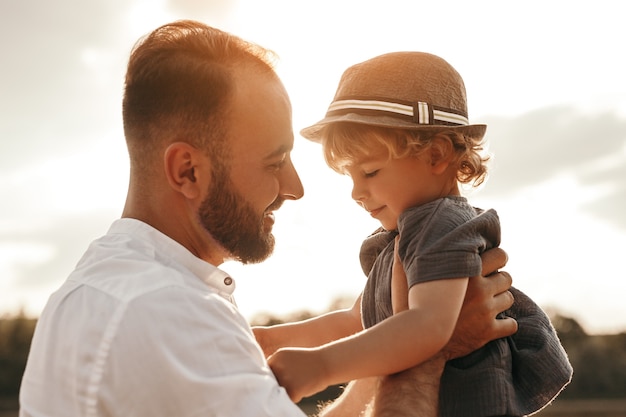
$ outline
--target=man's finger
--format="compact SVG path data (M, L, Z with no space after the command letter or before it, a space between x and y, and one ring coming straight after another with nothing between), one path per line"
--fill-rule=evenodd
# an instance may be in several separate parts
M508 286L504 291L497 294L493 297L493 309L499 312L502 312L512 307L515 300L513 295L509 290L508 292Z
M512 278L508 272L504 271L500 271L496 273L487 280L492 287L492 290L494 294L498 295L507 291L508 291L512 284Z
M482 275L487 276L495 272L499 269L505 266L508 260L508 256L504 250L500 248L494 248L485 252L481 255L482 265Z
M498 338L510 336L517 332L518 328L518 324L516 320L512 318L508 317L507 318L496 320L496 324L493 327L494 334L494 338Z

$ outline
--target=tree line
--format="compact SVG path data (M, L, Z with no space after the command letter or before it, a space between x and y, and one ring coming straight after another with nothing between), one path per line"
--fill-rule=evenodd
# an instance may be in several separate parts
M577 399L611 399L626 398L626 333L602 335L588 335L582 327L575 319L556 314L551 318L574 369L574 375L571 383L560 396L558 400ZM0 317L0 410L17 409L19 389L29 350L32 337L37 320L21 313L17 315ZM259 315L252 320L252 324L261 325L274 324L313 317L310 313L302 311L283 318L265 315ZM309 399L316 402L334 399L340 391L340 386L335 386ZM336 309L338 301L330 309Z

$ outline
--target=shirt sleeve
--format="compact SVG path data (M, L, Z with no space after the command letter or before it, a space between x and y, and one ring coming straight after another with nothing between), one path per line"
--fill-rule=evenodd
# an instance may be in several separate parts
M499 245L500 237L499 218L493 209L478 214L471 206L448 199L442 199L432 204L422 206L403 214L400 224L399 254L410 286L417 283L439 279L476 276L481 273L482 265L480 256L486 249Z
M113 338L97 396L101 409L108 409L111 415L118 415L114 410L126 410L120 415L181 416L291 416L304 417L303 412L291 401L283 388L278 385L246 321L234 306L219 296L209 293L202 295L175 288L160 290L132 301L120 317L119 329Z

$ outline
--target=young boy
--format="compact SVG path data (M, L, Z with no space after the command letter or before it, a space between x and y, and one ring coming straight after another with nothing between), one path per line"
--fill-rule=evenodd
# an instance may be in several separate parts
M360 317L365 330L316 348L281 348L267 359L279 381L296 401L330 385L367 377L393 374L424 362L440 351L448 342L456 324L466 292L469 278L481 272L481 253L500 244L500 226L496 211L473 208L462 195L460 184L480 185L485 179L487 158L481 154L486 125L472 125L468 122L465 89L462 78L446 61L433 55L415 52L401 52L382 55L351 67L344 73L334 100L323 120L301 132L304 137L322 144L326 162L337 172L349 175L353 182L352 198L381 223L382 228L364 242L361 253L362 266L368 278L361 300ZM442 377L440 408L441 416L519 416L533 413L547 405L571 379L572 369L550 321L537 305L518 291L514 291L516 302L508 314L517 319L521 330L514 336L497 340L465 357L449 362ZM337 319L333 326L340 327L346 325Z

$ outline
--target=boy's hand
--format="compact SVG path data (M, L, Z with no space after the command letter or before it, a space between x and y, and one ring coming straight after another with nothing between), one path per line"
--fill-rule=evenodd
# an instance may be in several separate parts
M325 374L323 362L316 354L315 349L301 348L284 348L278 350L268 358L268 362L278 381L278 383L286 389L289 396L295 404L305 397L310 396L327 388L328 384L325 383Z

